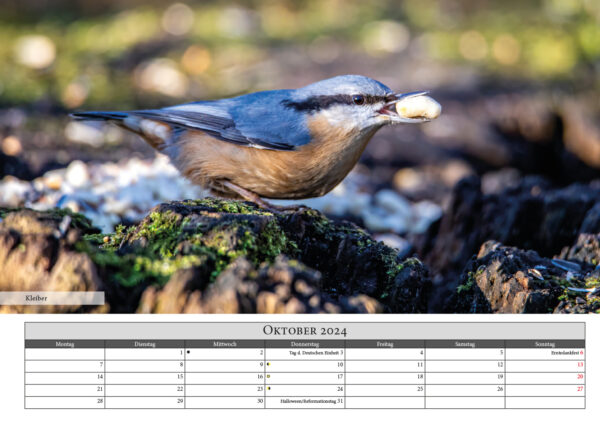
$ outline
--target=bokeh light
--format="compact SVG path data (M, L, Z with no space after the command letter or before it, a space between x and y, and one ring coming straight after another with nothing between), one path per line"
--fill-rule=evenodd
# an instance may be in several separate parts
M161 24L164 30L170 34L177 36L181 36L189 32L192 28L194 21L194 12L188 5L181 3L174 3L166 9L162 16Z
M476 61L484 59L487 55L488 51L488 45L483 35L479 32L474 30L464 32L460 37L459 42L459 50L462 56L467 60Z
M406 49L410 40L410 33L407 27L400 22L386 20L384 21L378 21L367 24L364 29L363 43L367 51L373 53L397 53Z
M54 61L56 57L56 49L55 45L50 38L44 35L27 35L17 39L15 47L15 55L18 62L28 68L39 69L45 68L51 65Z
M492 47L492 52L495 60L502 65L514 65L519 61L521 48L519 41L510 34L502 34L495 38Z
M210 51L202 46L192 45L186 49L181 59L183 69L188 73L192 75L199 75L206 71L210 66L212 61Z
M188 81L185 75L179 69L177 65L174 61L167 58L156 58L141 64L136 68L135 75L136 84L141 88L145 90L152 91L173 97L181 97L185 95L188 88Z

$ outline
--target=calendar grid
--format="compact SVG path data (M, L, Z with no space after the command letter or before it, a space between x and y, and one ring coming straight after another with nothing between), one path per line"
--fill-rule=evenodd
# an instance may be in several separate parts
M166 408L192 409L231 408L285 409L292 408L329 409L384 408L407 409L471 408L504 409L543 408L585 408L586 368L585 333L578 338L506 339L470 339L466 333L462 339L427 338L422 340L374 338L370 335L333 339L308 337L271 339L167 339L144 336L140 339L67 339L63 336L52 338L26 338L24 351L25 371L25 408L87 408L106 409L141 408L147 409Z

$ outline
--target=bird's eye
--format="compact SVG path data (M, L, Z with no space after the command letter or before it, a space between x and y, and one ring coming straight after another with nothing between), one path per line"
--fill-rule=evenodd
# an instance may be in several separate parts
M360 95L353 95L353 100L354 104L359 105L363 105L365 101L364 96Z

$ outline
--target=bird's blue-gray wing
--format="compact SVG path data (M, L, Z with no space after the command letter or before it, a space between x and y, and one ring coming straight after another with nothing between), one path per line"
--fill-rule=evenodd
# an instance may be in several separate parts
M79 119L114 120L120 121L124 124L140 119L148 119L168 124L173 130L174 139L185 130L199 130L226 142L263 149L284 150L293 150L310 141L310 134L303 117L296 112L285 107L282 103L289 95L289 91L273 91L271 92L260 92L224 100L197 102L160 109L119 112L109 112L105 111L77 113L72 115Z
M247 138L254 143L263 144L286 145L290 151L311 142L311 136L306 119L306 115L286 106L286 101L289 100L293 91L289 90L274 91L258 92L228 100L229 104L228 109L237 129Z
M285 107L284 102L290 95L290 90L259 92L234 98L215 101L198 102L163 109L140 112L143 116L187 128L202 130L224 141L261 148L280 150L292 150L311 141L310 133L307 127L305 118L297 112Z
M206 111L204 106L196 105L193 110L181 110L168 108L159 110L153 110L135 111L133 114L140 117L165 123L170 125L177 131L189 129L201 131L223 141L258 148L280 150L291 150L295 147L282 139L278 140L269 139L265 140L261 138L248 136L241 132L236 123L230 116L222 114L218 115Z

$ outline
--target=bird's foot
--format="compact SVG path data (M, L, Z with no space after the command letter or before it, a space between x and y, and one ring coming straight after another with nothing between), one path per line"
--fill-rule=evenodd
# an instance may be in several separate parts
M250 199L246 198L247 201L250 201L256 204L261 208L274 214L295 213L300 213L309 209L305 206L297 204L291 205L277 205L269 202L254 194L257 197Z
M257 194L251 191L241 187L229 181L223 181L222 185L234 192L247 201L253 202L263 209L275 214L280 214L290 212L301 212L306 210L307 206L297 205L279 206L268 202L263 199Z
M307 206L295 204L293 205L275 205L270 203L264 202L269 206L267 209L274 213L301 213L309 209Z

